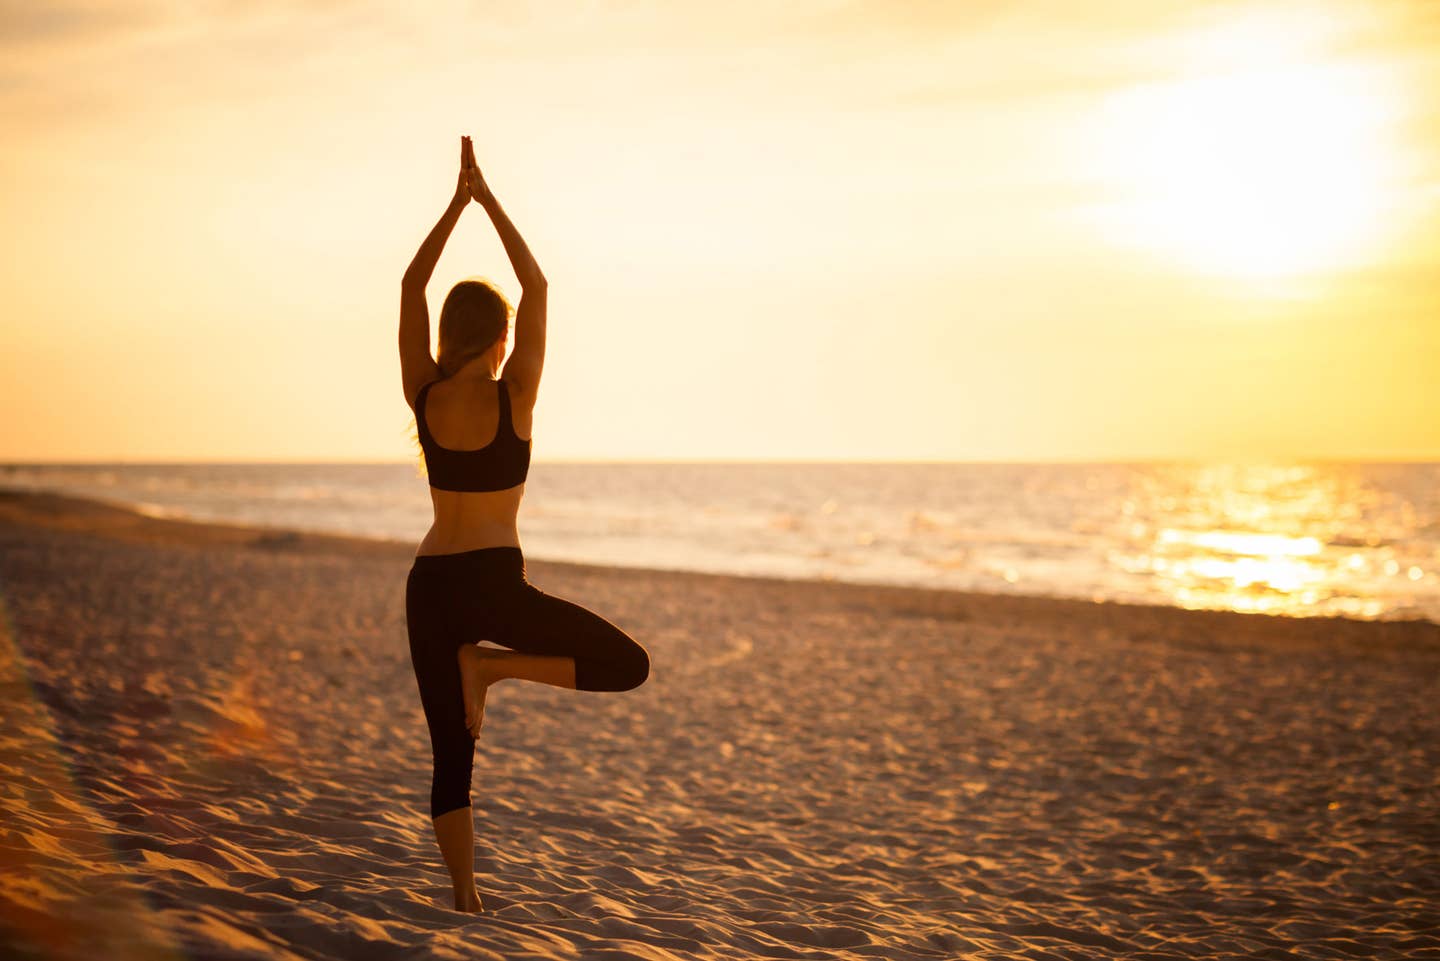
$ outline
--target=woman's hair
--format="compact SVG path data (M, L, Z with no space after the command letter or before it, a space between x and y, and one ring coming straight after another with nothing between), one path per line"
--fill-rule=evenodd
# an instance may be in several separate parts
M512 310L511 305L499 289L484 279L468 279L456 283L445 299L440 315L437 363L442 377L451 377L471 359L484 353L506 334Z
M453 376L469 360L484 353L507 331L512 311L511 306L499 289L486 280L475 278L459 282L451 289L442 307L439 328L439 344L437 363L442 378ZM418 435L418 425L412 416L410 438L416 452L417 476L426 476L422 451Z

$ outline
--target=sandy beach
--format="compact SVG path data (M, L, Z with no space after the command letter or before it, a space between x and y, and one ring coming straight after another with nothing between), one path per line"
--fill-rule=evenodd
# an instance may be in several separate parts
M0 947L5 958L482 958L487 959L1440 958L1440 626L1291 618L526 561L532 583L598 611L647 645L652 678L628 694L573 692L510 680L492 690L474 772L478 883L486 913L457 914L428 820L429 746L406 644L402 593L414 545L165 520L55 494L0 493L0 678L6 694L1 733Z

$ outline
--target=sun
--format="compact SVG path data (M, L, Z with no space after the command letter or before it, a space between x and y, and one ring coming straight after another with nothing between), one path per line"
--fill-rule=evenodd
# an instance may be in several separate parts
M1094 134L1104 203L1095 210L1098 224L1111 239L1159 252L1205 274L1263 279L1311 274L1355 264L1380 248L1395 190L1397 150L1393 135L1398 100L1395 85L1384 64L1329 60L1312 50L1296 49L1297 38L1314 37L1293 24L1258 18L1230 22L1189 36L1174 79L1130 88L1105 98Z

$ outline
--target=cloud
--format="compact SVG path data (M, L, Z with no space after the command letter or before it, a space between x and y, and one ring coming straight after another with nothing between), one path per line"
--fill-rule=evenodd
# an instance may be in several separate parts
M152 26L164 20L165 11L156 5L124 5L104 0L58 0L38 4L32 0L0 0L0 48L11 54L17 51L50 51L67 46L100 42Z
M180 104L213 103L283 94L307 87L324 59L344 58L349 44L368 38L402 37L381 4L316 0L298 3L256 2L118 4L69 0L48 7L4 0L4 68L0 70L0 105L16 128L56 129L108 118L122 123L137 110Z

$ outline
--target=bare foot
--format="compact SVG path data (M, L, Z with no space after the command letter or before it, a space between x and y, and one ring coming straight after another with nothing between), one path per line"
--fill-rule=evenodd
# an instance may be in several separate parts
M457 655L461 676L467 728L473 737L478 738L483 727L485 703L489 686L499 679L496 658L503 657L503 653L492 649L483 648L473 643L465 643L459 647Z
M468 913L482 913L484 909L481 899L477 892L472 888L470 892L464 896L457 896L455 900L455 910Z

